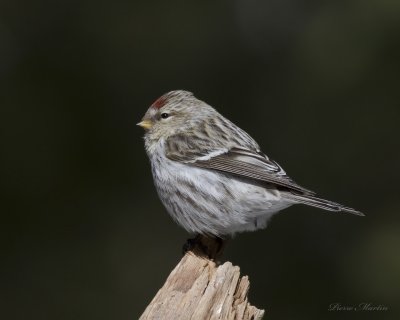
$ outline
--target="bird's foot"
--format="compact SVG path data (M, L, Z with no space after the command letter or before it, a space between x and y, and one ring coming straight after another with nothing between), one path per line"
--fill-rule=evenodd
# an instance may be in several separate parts
M190 251L197 255L204 256L210 259L215 259L221 255L223 251L226 241L220 237L210 236L198 235L194 238L188 239L183 247L183 255Z

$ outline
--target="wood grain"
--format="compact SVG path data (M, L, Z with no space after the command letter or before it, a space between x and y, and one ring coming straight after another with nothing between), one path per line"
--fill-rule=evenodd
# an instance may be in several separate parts
M214 260L221 254L221 241L200 236L195 242L190 243L190 247L181 260L168 277L165 283L148 306L140 318L141 320L156 319L172 319L176 320L201 319L257 320L262 318L265 312L249 304L247 296L250 284L247 276L241 276L239 267L227 262L220 264Z

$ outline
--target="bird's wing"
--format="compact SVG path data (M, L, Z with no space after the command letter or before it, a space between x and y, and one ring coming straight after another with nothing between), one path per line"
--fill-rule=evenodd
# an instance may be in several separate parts
M180 162L210 170L215 170L220 172L255 181L262 184L271 184L289 189L298 193L311 195L316 193L302 187L289 178L281 167L274 161L270 159L260 151L240 146L221 146L211 145L206 148L201 143L201 141L196 141L193 136L185 139L181 136L172 136L166 142L166 156L171 160Z

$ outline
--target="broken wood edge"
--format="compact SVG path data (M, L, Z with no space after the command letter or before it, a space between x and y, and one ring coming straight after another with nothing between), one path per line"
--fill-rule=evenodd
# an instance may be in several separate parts
M168 277L164 285L157 293L140 318L141 320L158 319L172 319L176 320L197 319L260 320L265 312L253 306L248 302L248 294L250 283L247 276L241 276L239 266L233 266L231 262L218 263L216 259L222 253L223 247L218 239L203 237L196 237L194 242Z

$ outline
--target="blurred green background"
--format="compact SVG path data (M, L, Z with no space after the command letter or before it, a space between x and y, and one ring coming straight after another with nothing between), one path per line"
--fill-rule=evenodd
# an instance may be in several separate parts
M181 248L188 235L170 219L157 197L143 146L143 131L135 125L158 96L172 89L189 89L255 137L266 153L281 164L296 181L328 198L366 212L366 217L328 213L308 207L295 206L274 217L266 230L239 235L228 245L225 258L238 265L251 281L250 302L266 311L266 319L400 319L399 125L400 117L400 2L395 0L305 1L287 0L185 1L43 1L1 0L0 5L0 132L1 242L0 319L137 319L181 257ZM363 302L389 307L387 312L329 312L330 303L352 306Z

